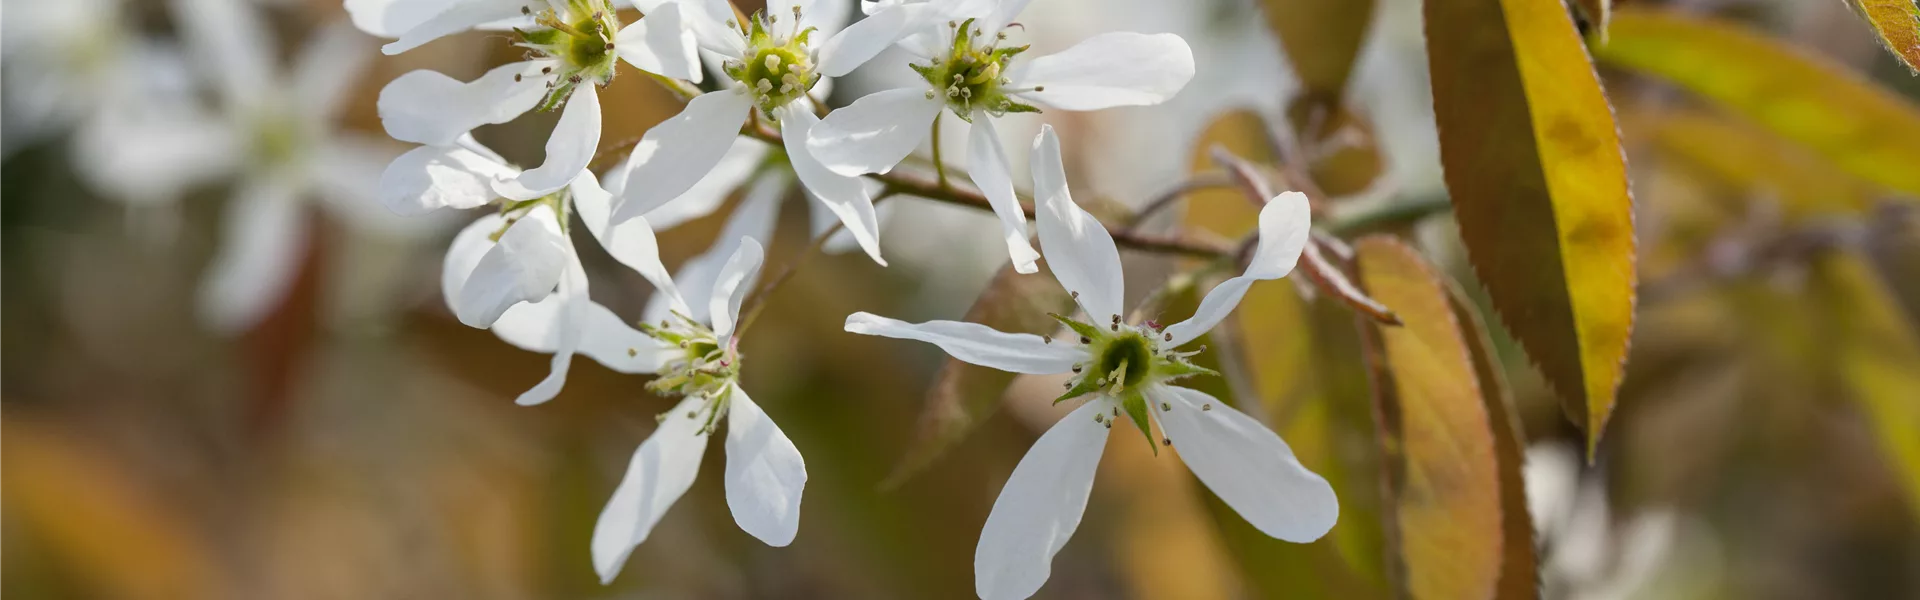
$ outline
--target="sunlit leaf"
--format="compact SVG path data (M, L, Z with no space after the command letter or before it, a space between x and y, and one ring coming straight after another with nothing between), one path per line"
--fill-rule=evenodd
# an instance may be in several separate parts
M1843 388L1867 416L1894 472L1916 510L1920 510L1920 334L1878 277L1859 257L1835 254L1819 260L1815 270L1815 298L1824 309L1831 343L1823 352L1836 363Z
M1482 386L1480 374L1493 369L1485 338L1463 307L1445 279L1411 248L1394 238L1376 235L1356 244L1359 277L1368 291L1397 308L1406 323L1400 327L1374 327L1375 355L1371 360L1390 461L1391 503L1395 506L1397 551L1411 598L1526 598L1533 590L1531 527L1521 481L1519 441L1499 385Z
M1884 46L1914 72L1920 73L1920 5L1913 0L1849 0L1849 4L1859 11L1877 33Z
M1855 176L1907 194L1920 195L1920 118L1920 107L1866 81L1862 75L1729 22L1652 10L1636 9L1616 12L1608 43L1593 47L1599 61L1663 77L1816 152Z
M1613 406L1633 320L1636 249L1624 161L1612 112L1564 4L1555 0L1458 0L1425 3L1427 38L1445 176L1469 258L1501 318L1558 393L1569 416L1585 427L1589 452L1597 445Z
M924 468L962 438L995 410L1001 397L1014 378L1014 374L947 358L936 375L921 414L915 440L898 461L883 487L893 487ZM1047 314L1070 312L1073 302L1071 298L1052 278L1020 275L1009 266L1001 269L962 320L1009 332L1053 334L1058 325Z

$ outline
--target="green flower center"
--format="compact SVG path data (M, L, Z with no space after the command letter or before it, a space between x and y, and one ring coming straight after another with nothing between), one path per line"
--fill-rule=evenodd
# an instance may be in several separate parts
M534 51L538 56L558 61L557 78L548 84L552 90L538 109L550 110L561 105L577 85L584 83L603 85L612 81L617 63L615 40L619 27L616 16L605 0L569 0L567 15L548 10L535 16L535 22L542 28L516 31L522 40L517 45Z
M974 110L983 110L995 117L1012 112L1039 112L1038 108L1014 100L1009 94L1016 91L1005 88L1011 82L1003 76L1012 58L1027 50L1027 46L1001 47L997 44L1004 39L1004 34L996 34L991 40L982 40L983 32L972 27L974 21L970 19L961 23L950 23L953 33L948 52L927 65L909 65L931 85L927 98L944 96L948 106L957 116L970 121Z
M813 28L799 29L800 14L797 10L793 15L791 35L778 35L774 33L779 25L777 18L761 13L756 14L747 33L748 45L745 61L730 61L723 67L729 76L743 85L756 97L756 106L768 113L804 96L819 80L808 44Z
M671 318L656 325L642 323L641 330L660 342L680 349L679 354L667 360L658 371L658 378L647 384L648 389L663 396L685 396L714 398L722 394L729 383L738 377L740 356L730 348L722 346L714 333L710 328L676 312Z
M1091 354L1097 358L1093 361L1095 368L1089 375L1117 383L1120 388L1135 388L1146 379L1155 362L1151 344L1142 333L1129 327L1126 332L1107 339L1097 341L1099 345L1091 349Z

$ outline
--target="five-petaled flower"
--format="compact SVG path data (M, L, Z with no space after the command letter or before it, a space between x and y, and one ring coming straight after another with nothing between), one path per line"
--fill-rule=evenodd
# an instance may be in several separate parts
M865 313L851 315L844 326L849 332L931 342L961 361L1018 373L1074 375L1062 400L1087 397L1086 402L1042 435L1015 469L987 518L975 555L976 590L983 599L1024 598L1036 592L1049 577L1051 560L1078 526L1108 432L1123 415L1148 437L1148 444L1173 446L1196 476L1222 500L1262 532L1287 541L1308 542L1323 536L1337 519L1337 500L1329 483L1300 464L1283 440L1256 420L1201 392L1169 384L1180 378L1211 373L1186 361L1196 352L1176 351L1222 322L1255 281L1283 278L1291 271L1307 241L1310 217L1307 199L1296 191L1278 195L1261 211L1258 244L1244 274L1221 283L1205 296L1191 319L1164 328L1130 323L1122 317L1123 276L1116 244L1103 226L1071 200L1052 129L1043 128L1033 154L1039 236L1048 267L1088 315L1088 323L1061 317L1077 340L1000 332L978 324L944 321L911 324ZM1162 436L1156 441L1150 421L1157 422Z
M849 176L890 171L928 137L943 108L972 124L967 151L968 174L989 200L1001 222L1004 241L1018 272L1035 273L1038 255L1030 245L1026 219L1015 196L1010 166L992 119L1012 112L1040 112L1036 104L1061 110L1086 111L1115 107L1159 104L1179 92L1195 74L1191 50L1179 36L1170 34L1109 33L1092 37L1062 52L1025 61L1014 61L1028 47L1008 45L1005 31L1030 0L973 0L949 3L882 3L869 21L880 20L884 11L900 13L894 19L923 29L900 38L899 45L921 61L911 65L926 85L876 92L835 111L809 130L806 149L831 172Z

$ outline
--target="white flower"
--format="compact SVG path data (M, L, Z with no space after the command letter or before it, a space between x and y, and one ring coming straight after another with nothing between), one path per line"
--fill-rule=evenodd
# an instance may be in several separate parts
M716 246L683 266L676 283L659 263L654 239L645 218L636 218L597 234L602 243L659 288L645 312L650 345L637 353L655 355L658 378L647 386L657 393L686 397L661 417L659 429L636 450L624 477L597 521L591 547L595 567L604 582L613 581L633 549L645 540L666 511L691 485L707 446L706 436L717 431L722 417L726 417L728 462L725 475L727 503L740 527L769 545L784 546L792 541L798 529L800 502L808 474L797 448L738 384L742 358L735 338L743 299L753 287L763 258L763 247L755 238L771 233L778 196L755 192L727 223ZM606 207L589 208L582 203L582 217L590 223L607 219Z
M925 62L910 65L925 79L925 86L876 92L834 112L811 129L805 148L831 172L848 176L889 171L923 142L943 107L972 124L967 160L969 176L990 201L1002 224L1004 240L1018 272L1035 273L1038 254L1030 247L1026 221L1015 196L1010 166L991 118L1014 112L1040 112L1035 104L1079 112L1113 107L1157 104L1171 98L1194 76L1191 50L1179 36L1168 34L1109 33L1090 38L1062 52L1015 64L1014 58L1028 47L1007 45L1004 31L1028 0L973 0L939 5L937 18L919 20L932 28L903 38L899 45ZM929 5L900 3L881 5L897 11Z
M648 131L633 152L623 194L615 210L615 221L624 221L662 208L695 186L736 145L733 141L752 110L779 122L787 157L803 186L841 221L872 259L883 265L878 243L878 221L869 189L854 175L839 175L828 170L803 149L808 130L819 121L808 93L838 66L847 65L840 74L889 46L904 24L892 15L870 17L842 31L840 19L849 11L843 0L774 0L765 11L743 25L725 0L683 0L685 21L701 48L721 60L727 79L718 90L693 98L681 113Z
M678 3L663 3L645 18L621 29L609 0L553 0L536 12L525 1L470 0L448 3L443 12L421 23L412 23L404 1L367 1L355 15L363 27L387 33L404 28L401 41L386 46L389 53L399 52L430 39L524 13L532 22L517 31L520 46L532 51L538 58L495 68L473 82L463 83L433 71L413 71L391 81L381 94L378 108L389 135L402 141L444 147L479 126L507 122L533 109L550 110L566 105L547 143L545 164L492 184L498 194L512 200L531 200L563 191L591 161L600 142L602 119L597 87L611 82L618 59L642 70L670 77L694 77L699 72L691 35L682 29ZM388 15L385 22L371 15Z
M1191 319L1162 329L1122 321L1123 280L1118 252L1105 227L1073 202L1067 190L1056 137L1044 127L1033 152L1039 235L1050 270L1087 313L1091 324L1058 317L1078 335L1078 342L1025 334L1007 334L976 324L946 321L912 324L859 312L846 319L847 332L932 342L959 360L1018 373L1041 374L1075 373L1062 400L1084 396L1090 399L1044 434L1017 466L988 516L975 556L976 590L983 599L1024 598L1036 592L1049 576L1051 560L1078 526L1108 432L1123 413L1154 445L1172 445L1199 480L1260 531L1279 539L1307 543L1325 534L1338 518L1337 500L1329 483L1300 464L1283 440L1256 420L1203 393L1169 385L1175 379L1209 372L1185 361L1192 353L1175 351L1226 318L1254 281L1283 278L1291 271L1307 240L1310 219L1306 197L1293 191L1276 197L1261 211L1259 244L1245 273L1210 290ZM1150 413L1163 434L1159 441L1151 434Z

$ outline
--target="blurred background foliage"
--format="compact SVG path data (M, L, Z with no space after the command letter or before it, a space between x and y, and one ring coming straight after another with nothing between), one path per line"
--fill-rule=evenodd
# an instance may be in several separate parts
M1043 598L1920 598L1920 155L1920 25L1911 0L1577 0L1039 0L1023 19L1036 48L1054 49L1101 30L1175 31L1193 44L1200 72L1178 99L1158 107L1042 117L1062 130L1075 190L1104 217L1126 216L1186 179L1237 164L1266 184L1313 193L1332 270L1257 287L1202 357L1227 376L1198 385L1267 422L1339 490L1343 518L1326 539L1300 546L1263 537L1193 481L1171 452L1156 456L1124 435L1108 449L1079 539L1061 552ZM996 492L1037 433L1065 411L1047 404L1059 381L942 363L936 350L841 333L841 318L860 309L912 319L957 317L1037 332L1033 308L1067 304L1050 282L1001 274L992 216L897 199L884 234L896 265L883 270L859 255L821 256L779 291L742 350L755 358L747 384L803 451L811 473L800 536L790 548L767 548L732 525L716 472L700 478L611 587L598 584L587 559L590 528L629 455L670 402L645 394L641 381L580 361L558 400L531 410L509 400L546 371L546 360L459 324L440 303L436 276L451 224L399 237L315 213L294 286L263 323L239 335L212 334L195 319L194 292L218 241L227 184L200 185L175 207L121 204L77 175L67 134L23 131L9 114L0 207L1 335L0 490L6 597L24 598L971 598L973 545ZM380 135L373 99L386 80L421 67L467 79L519 55L502 37L470 34L375 62L359 81L344 127ZM1138 225L1220 240L1247 234L1257 208L1217 185ZM1180 259L1128 253L1136 297L1154 293L1162 323L1191 311L1214 274ZM608 147L676 112L672 95L632 73L606 91ZM261 1L287 53L319 25L345 18L335 0ZM596 248L583 247L599 302L634 316L649 288ZM510 159L533 165L552 114L480 131ZM723 216L661 234L669 266L706 248ZM177 33L161 1L125 0L119 8L134 29L162 39ZM769 255L780 264L807 251L801 203L791 203ZM1404 324L1370 319L1313 277L1346 279ZM900 74L850 77L832 99L840 104ZM1567 145L1556 111L1567 112L1598 150ZM1586 213L1624 228L1596 236L1576 226Z

